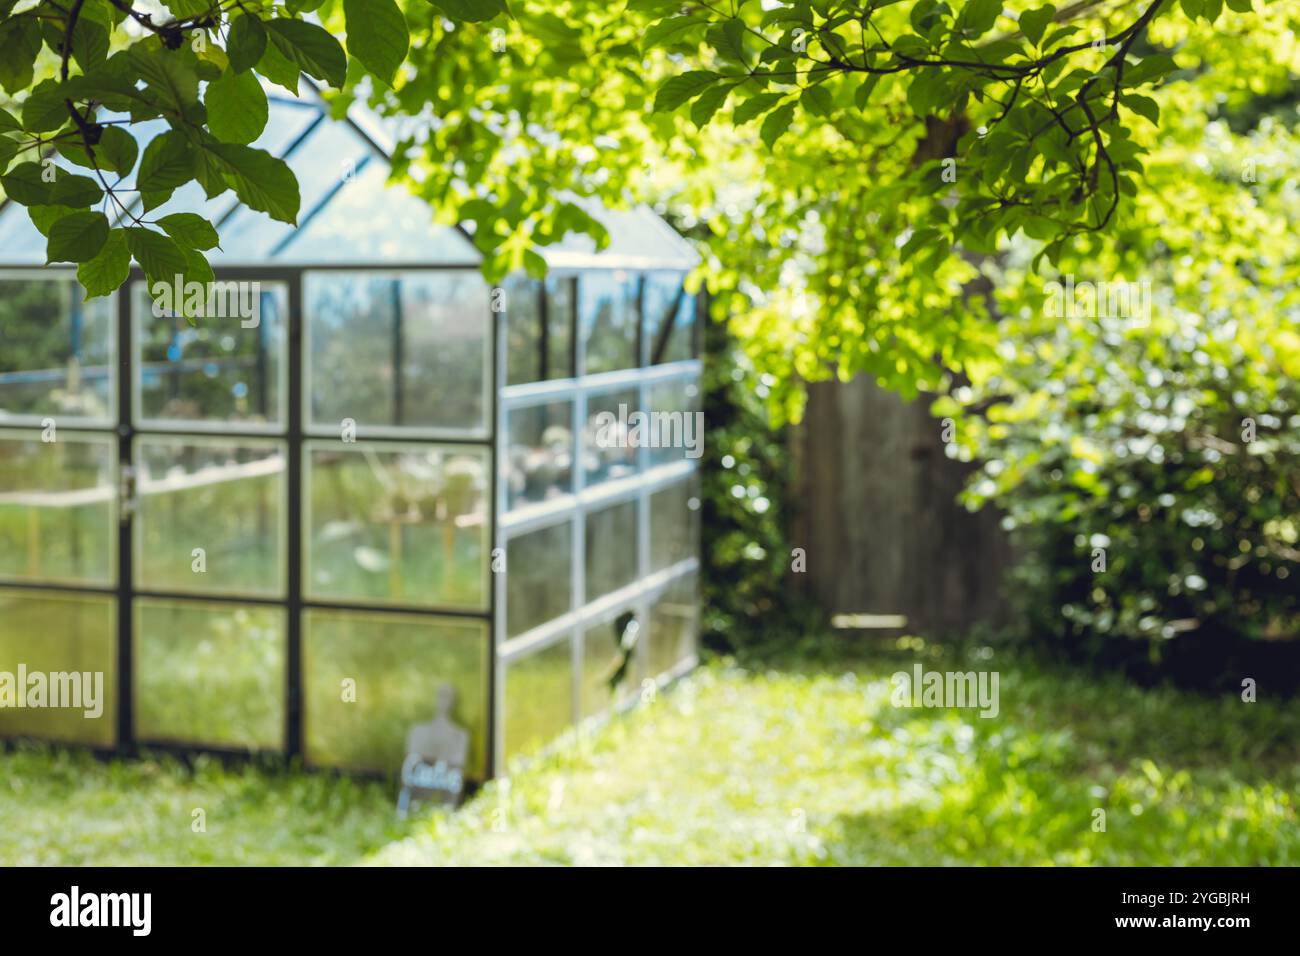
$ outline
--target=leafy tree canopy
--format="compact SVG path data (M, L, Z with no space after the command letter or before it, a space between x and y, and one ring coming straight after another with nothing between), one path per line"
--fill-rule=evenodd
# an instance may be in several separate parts
M164 8L130 0L0 0L0 84L16 103L0 116L0 184L48 236L50 261L73 261L92 295L120 285L133 257L150 276L211 274L202 255L217 241L211 226L194 216L149 216L177 187L196 179L211 197L229 188L248 206L291 223L298 212L297 186L285 164L249 146L266 121L265 95L254 73L295 93L299 70L321 84L340 110L356 98L409 123L394 170L445 219L469 223L493 279L514 268L543 269L537 249L572 230L602 233L578 199L659 201L708 243L707 278L762 371L775 374L777 411L797 416L800 380L865 372L906 393L941 385L951 372L987 379L1019 314L1040 311L1044 278L1060 273L1111 279L1159 269L1168 295L1198 302L1263 298L1276 316L1293 304L1296 262L1284 237L1294 225L1294 200L1268 157L1294 141L1294 83L1300 68L1294 6L1265 0L1085 0L1057 7L1019 0L872 0L628 0L627 4L573 0L170 0ZM168 126L139 152L123 127L159 118ZM52 149L85 172L50 171ZM134 168L139 192L118 188Z

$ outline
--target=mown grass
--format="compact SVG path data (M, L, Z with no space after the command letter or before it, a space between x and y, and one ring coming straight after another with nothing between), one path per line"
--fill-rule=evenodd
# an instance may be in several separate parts
M1300 863L1300 707L1297 703L1206 698L1051 671L983 649L953 650L908 639L887 653L784 656L755 667L716 663L601 729L571 734L554 750L484 789L455 815L428 813L400 825L393 819L391 786L202 761L191 771L171 762L101 763L81 755L26 749L0 756L0 863L617 864L985 864L1232 865ZM972 710L911 710L891 707L889 676L919 659L930 669L998 670L1001 714L983 720ZM191 811L205 808L207 833L191 832ZM1105 832L1093 829L1098 808L1105 811Z

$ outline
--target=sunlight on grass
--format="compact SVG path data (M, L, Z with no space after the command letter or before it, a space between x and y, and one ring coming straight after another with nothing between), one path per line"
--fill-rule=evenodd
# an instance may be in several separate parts
M981 720L973 710L909 710L890 707L889 674L909 666L916 656L878 655L853 666L790 661L777 671L711 666L603 728L569 734L555 749L482 790L456 815L429 813L400 825L393 818L393 787L326 775L289 774L256 767L229 769L203 759L192 773L171 762L102 763L81 755L27 748L0 757L0 863L611 864L1300 864L1296 806L1300 787L1300 708L1138 689L1116 682L1055 674L1021 662L965 663L952 652L932 646L921 649L928 668L1000 670L1001 714ZM208 832L191 833L191 812L204 807ZM1093 832L1095 809L1106 810L1106 832Z

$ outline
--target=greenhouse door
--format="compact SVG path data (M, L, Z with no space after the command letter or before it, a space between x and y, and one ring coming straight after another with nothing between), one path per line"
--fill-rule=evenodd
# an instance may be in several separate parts
M112 296L86 301L72 271L57 269L0 270L0 673L18 675L33 693L0 710L0 737L32 737L121 750L140 743L221 749L292 751L296 745L291 718L291 569L289 358L290 281L284 276L214 283L195 324L156 308L137 279Z
M121 586L119 672L124 676L118 736L120 742L237 751L298 752L296 635L289 609L294 597L297 529L289 501L296 500L291 397L290 317L292 284L288 280L223 274L208 290L201 319L192 322L165 308L186 293L181 287L151 301L141 280L129 283L119 295L121 370L119 561Z

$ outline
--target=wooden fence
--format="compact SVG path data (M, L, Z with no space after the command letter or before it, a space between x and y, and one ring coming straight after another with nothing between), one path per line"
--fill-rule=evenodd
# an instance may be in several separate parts
M835 615L905 616L907 632L936 634L963 631L978 621L1006 621L1002 578L1011 561L1010 547L993 509L971 514L954 499L971 467L945 457L940 422L928 414L929 396L907 403L861 376L847 383L827 382L811 385L805 419L792 436L796 475L796 514L792 545L806 549L807 571L791 576L826 612ZM857 621L870 626L902 625L878 618Z

